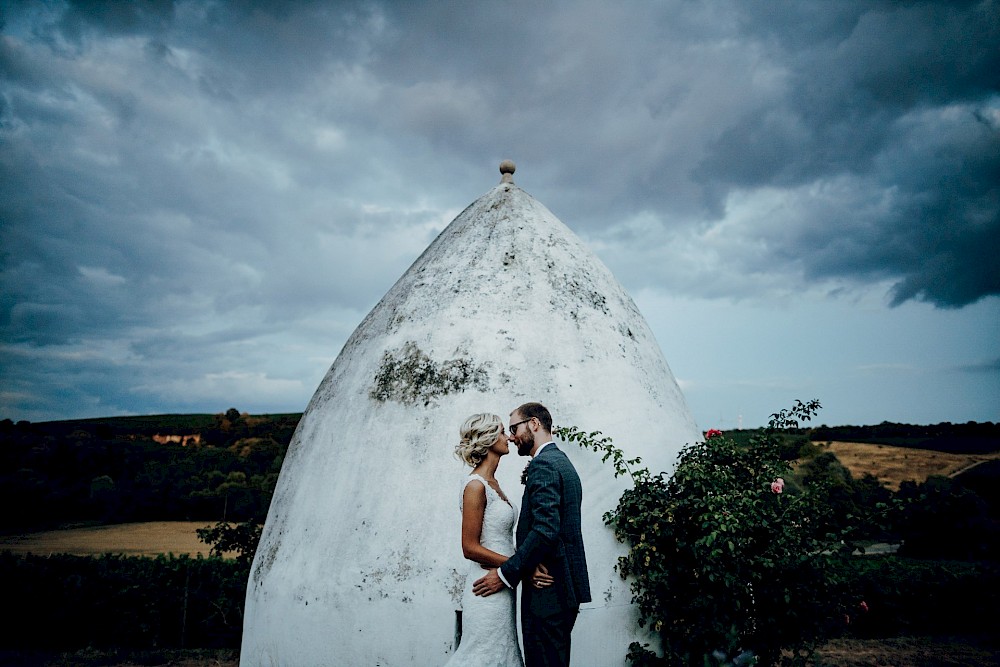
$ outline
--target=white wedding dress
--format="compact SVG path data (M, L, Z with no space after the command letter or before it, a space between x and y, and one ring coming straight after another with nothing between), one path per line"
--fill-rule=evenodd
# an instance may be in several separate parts
M498 593L484 597L473 595L472 584L487 572L478 562L468 561L468 572L462 599L462 632L459 646L445 667L523 667L523 661L518 641L516 623L516 600L514 591L506 587ZM482 477L472 474L462 487L463 498L465 486L471 483L480 483L485 487L487 500L480 540L484 547L506 556L514 554L513 528L517 510L502 498Z

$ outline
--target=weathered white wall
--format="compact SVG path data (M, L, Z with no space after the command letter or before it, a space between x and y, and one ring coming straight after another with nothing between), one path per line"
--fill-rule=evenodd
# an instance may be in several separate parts
M287 454L248 584L241 665L372 665L425 667L445 663L453 645L455 613L465 571L460 548L459 490L467 470L452 454L462 420L473 412L492 411L504 417L522 402L539 400L552 410L556 424L603 431L630 455L640 455L653 470L670 470L680 447L701 437L656 341L631 299L603 264L550 211L512 183L501 183L462 212L439 236L356 329L320 385L305 412ZM565 443L584 484L584 533L595 601L583 606L573 638L573 663L579 667L622 665L629 641L646 637L636 629L628 586L613 569L622 548L600 518L614 506L625 485L596 454ZM520 497L519 475L527 460L512 453L501 462L497 477L515 501Z

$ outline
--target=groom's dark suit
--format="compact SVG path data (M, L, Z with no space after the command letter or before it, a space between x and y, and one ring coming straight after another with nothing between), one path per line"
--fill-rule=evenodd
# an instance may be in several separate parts
M515 586L524 579L526 584L522 589L521 612L526 667L569 665L570 635L581 603L592 601L581 530L581 509L582 487L578 474L566 455L551 442L537 454L527 468L526 485L516 532L517 551L499 568L508 585ZM530 577L539 563L544 563L555 581L552 586L539 589L530 585Z

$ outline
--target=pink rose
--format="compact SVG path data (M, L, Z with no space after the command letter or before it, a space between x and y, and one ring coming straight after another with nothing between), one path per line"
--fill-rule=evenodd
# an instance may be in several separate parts
M864 612L868 612L869 608L866 602L865 601L861 601L859 605L859 608Z
M709 429L705 434L706 439L710 439L714 437L722 436L722 431L717 429Z
M782 493L784 485L784 479L779 477L775 481L771 483L771 488L772 492L778 494Z

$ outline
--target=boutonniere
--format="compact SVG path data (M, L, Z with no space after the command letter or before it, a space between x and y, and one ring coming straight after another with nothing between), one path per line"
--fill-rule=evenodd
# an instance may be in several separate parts
M530 461L522 471L520 478L520 482L522 485L526 485L527 476L528 470L529 465L530 467Z

